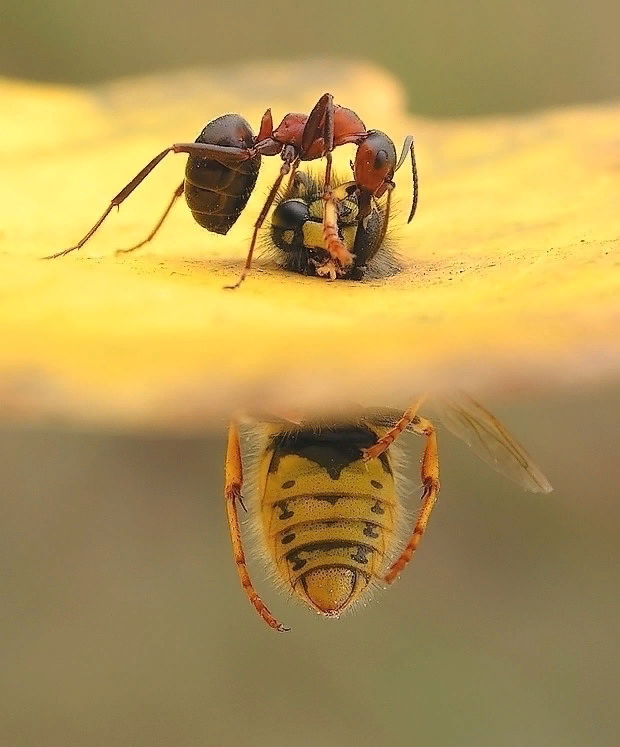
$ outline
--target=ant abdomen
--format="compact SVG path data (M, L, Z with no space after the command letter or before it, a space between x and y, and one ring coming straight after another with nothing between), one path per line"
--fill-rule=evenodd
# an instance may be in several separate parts
M217 234L226 234L236 221L245 207L256 183L262 158L258 154L250 158L226 165L210 157L189 156L185 172L185 198L194 218L199 225ZM254 144L254 134L248 122L238 114L227 114L217 118L205 126L195 142L242 149L250 149Z

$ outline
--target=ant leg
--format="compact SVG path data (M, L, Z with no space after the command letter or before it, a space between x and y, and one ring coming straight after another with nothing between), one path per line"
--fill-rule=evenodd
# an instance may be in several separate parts
M324 123L329 110L329 115L332 122L331 132L332 130L331 148L327 147L328 143L324 138L325 149L329 151L333 150L333 96L329 93L325 93L318 101L313 108L309 115L303 130L301 144L301 157L307 154L316 142L318 136L325 138L325 127ZM323 132L319 131L323 123Z
M281 632L289 630L278 622L272 615L255 590L248 572L243 546L241 530L237 510L237 502L245 509L241 495L241 489L243 481L241 451L238 428L234 420L232 420L229 427L226 461L226 479L225 494L231 539L236 566L241 583L250 601L262 619L272 628Z
M137 244L126 249L118 249L115 253L118 255L132 252L141 247L152 240L163 224L164 222L178 198L183 194L185 184L184 180L175 191L169 203L158 222L146 238Z
M384 581L388 584L393 583L411 560L425 531L439 492L439 463L436 430L432 422L422 417L416 417L411 426L413 431L426 437L426 442L421 469L421 475L423 486L422 503L410 540L401 554L391 566L384 577Z
M414 139L412 135L408 135L405 139L399 160L394 170L397 171L403 164L408 151L411 153L412 171L413 191L412 206L407 221L408 224L412 219L416 211L418 200L418 178L414 147Z
M226 289L235 289L239 287L245 279L251 268L253 254L258 233L269 211L278 192L283 179L290 171L291 167L296 168L297 159L289 160L288 157L282 164L279 175L274 183L259 215L255 223L249 250L246 259L245 265L236 283L232 285L223 286Z
M43 258L46 259L53 259L67 254L75 250L79 250L93 235L101 225L114 207L118 207L150 173L163 159L167 155L173 150L170 146L156 156L112 199L109 205L102 215L82 239L74 246Z
M75 250L79 250L93 235L102 224L114 207L119 207L165 157L170 153L185 153L191 156L214 159L226 165L237 163L247 160L253 156L252 150L246 149L201 143L177 143L167 148L149 162L112 200L104 212L95 224L77 244L69 248L43 258L46 259L54 259L65 255Z

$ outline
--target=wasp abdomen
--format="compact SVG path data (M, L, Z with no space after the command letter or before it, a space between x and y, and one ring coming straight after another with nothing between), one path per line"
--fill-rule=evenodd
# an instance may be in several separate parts
M339 494L291 497L273 504L268 541L281 576L312 606L325 615L336 615L360 597L366 590L372 579L378 577L392 543L394 519L394 506L375 497Z
M262 470L261 514L263 534L267 550L282 580L316 611L334 617L362 597L373 579L380 578L394 544L394 531L399 513L399 503L389 456L384 454L368 463L362 461L362 450L376 443L380 433L365 424L355 424L322 429L304 428L289 432L276 431L266 449Z
M261 161L260 154L246 160L241 160L233 165L229 164L225 165L214 159L192 156L188 158L185 175L185 198L195 220L203 227L215 233L226 234L236 221L246 205L256 183ZM254 144L254 134L248 122L242 117L236 114L228 114L217 118L208 124L197 138L195 142L224 146L242 148L251 148Z

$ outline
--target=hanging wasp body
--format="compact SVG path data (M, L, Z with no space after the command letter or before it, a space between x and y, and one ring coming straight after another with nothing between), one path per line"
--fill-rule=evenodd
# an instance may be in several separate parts
M439 460L436 428L432 421L418 414L427 397L421 397L403 413L389 409L361 410L330 422L284 417L264 417L251 420L245 439L246 454L243 460L239 421L231 421L227 447L225 496L234 556L241 583L255 609L270 627L280 631L287 630L271 613L253 586L247 567L237 507L243 504L242 491L250 502L265 555L280 581L315 611L324 616L337 617L363 599L375 584L392 584L412 558L425 531L439 492ZM434 401L447 428L464 441L488 464L532 492L550 492L551 486L529 456L492 414L466 394ZM401 542L407 483L402 478L403 451L397 441L406 430L425 438L421 469L422 496L420 510L407 542Z
M175 143L156 156L113 198L101 217L76 245L49 256L54 259L81 248L92 236L114 208L119 206L169 153L183 153L189 155L185 180L175 191L164 213L145 240L125 251L132 251L150 241L159 230L177 199L184 193L195 220L210 231L225 234L236 221L245 207L254 187L263 156L280 155L283 163L255 224L245 266L234 288L239 286L249 271L258 233L276 197L285 176L296 171L300 162L326 158L326 166L322 196L324 202L323 231L328 258L322 268L317 266L317 275L344 277L354 263L354 256L338 236L336 201L332 192L331 169L333 148L347 144L357 145L354 167L355 191L359 205L358 224L362 223L371 211L371 200L388 193L388 209L394 174L410 152L412 161L413 199L408 221L414 216L417 203L417 177L412 136L406 137L399 159L390 137L377 130L367 130L360 118L351 110L334 104L332 94L325 93L309 114L288 113L274 130L270 108L262 117L259 133L255 136L249 124L238 114L224 115L208 124L194 143Z

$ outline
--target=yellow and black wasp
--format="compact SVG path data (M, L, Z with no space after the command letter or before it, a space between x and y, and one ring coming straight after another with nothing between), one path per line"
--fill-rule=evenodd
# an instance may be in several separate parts
M253 586L247 567L238 512L244 496L253 512L265 555L279 580L314 610L325 616L336 617L357 604L376 583L392 584L413 557L427 524L439 491L439 464L436 428L432 421L418 414L427 397L420 397L403 413L388 409L361 409L329 422L300 417L261 417L248 420L243 447L238 418L230 423L227 449L225 494L234 556L241 583L255 609L270 627L282 631L286 630L271 613ZM532 492L548 493L552 487L524 450L497 419L481 405L465 394L433 400L446 427L471 446L472 450L495 469ZM401 472L405 458L398 439L408 430L426 439L421 464L422 499L417 518L408 539L403 539L403 505L409 493Z
M326 277L331 280L338 278L357 280L386 277L401 271L402 266L387 235L390 212L391 191L381 200L371 196L368 201L366 217L360 220L360 204L358 188L354 180L345 181L336 174L333 178L332 198L337 214L337 227L338 239L352 255L352 264L345 270L336 266L330 258L324 228L325 201L323 196L324 178L318 173L297 171L289 181L287 188L279 195L264 242L268 255L284 269L306 275Z

